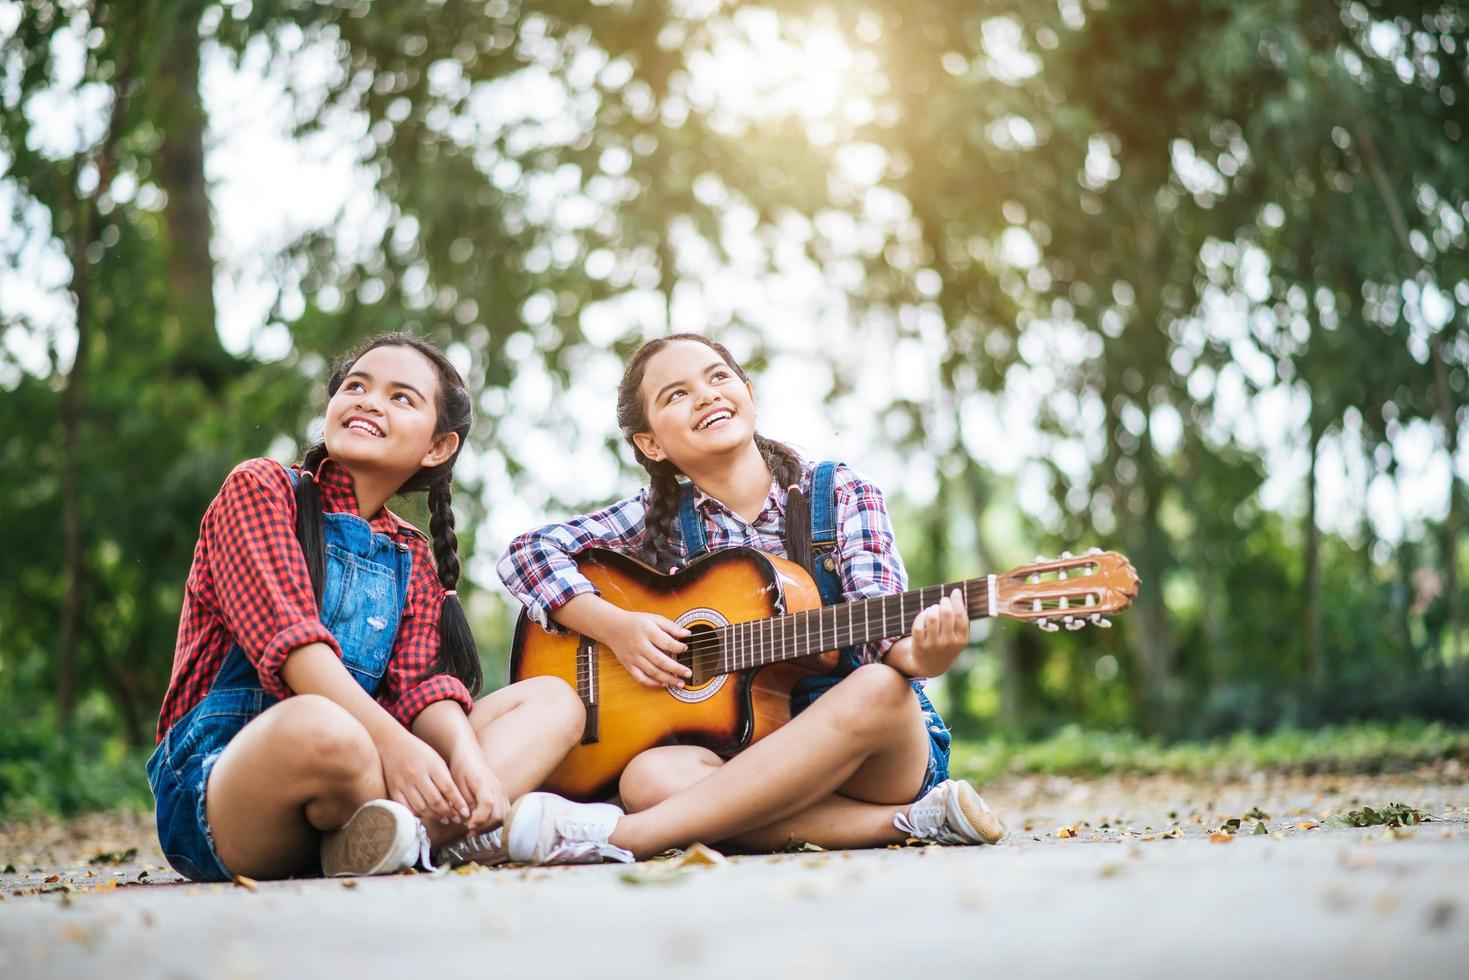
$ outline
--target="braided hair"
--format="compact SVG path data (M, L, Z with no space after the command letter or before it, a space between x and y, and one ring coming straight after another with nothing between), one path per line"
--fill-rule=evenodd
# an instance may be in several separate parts
M433 671L458 677L474 695L482 686L483 676L477 648L465 614L455 593L461 572L452 506L452 469L467 439L473 418L472 400L462 376L440 349L425 340L405 333L386 333L370 338L339 361L327 382L328 398L334 396L357 360L369 351L382 346L404 346L419 352L433 364L438 376L436 435L452 431L458 435L458 446L450 457L435 466L420 468L396 491L400 494L427 490L431 538L438 580L446 592L440 615L440 645ZM318 606L324 594L326 549L322 504L313 476L328 455L324 442L309 447L302 460L303 477L296 484L297 537L303 550Z
M635 443L633 436L650 429L641 391L641 385L648 361L670 343L690 341L702 344L713 350L742 381L749 385L749 377L723 345L705 336L693 333L677 333L645 342L629 359L618 389L617 422L624 436L632 447L636 461L649 473L651 480L641 557L655 568L668 569L679 560L673 544L680 539L677 517L683 486L680 479L683 475L671 460L651 460ZM785 444L756 433L753 438L768 467L782 487L793 488L800 484L803 463L793 449ZM809 550L809 540L791 541L788 534L787 552L797 560ZM788 512L787 529L793 525Z

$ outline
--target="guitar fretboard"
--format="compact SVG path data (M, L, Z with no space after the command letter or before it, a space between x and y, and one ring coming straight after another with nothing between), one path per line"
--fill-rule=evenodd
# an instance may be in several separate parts
M700 645L712 641L717 644L717 664L708 674L719 674L753 668L892 637L907 635L918 613L956 589L960 591L970 620L991 616L988 578L979 578L848 603L821 607L776 617L735 624L699 637Z

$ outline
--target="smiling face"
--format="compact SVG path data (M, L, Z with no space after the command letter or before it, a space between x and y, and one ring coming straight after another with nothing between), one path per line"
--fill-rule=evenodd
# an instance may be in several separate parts
M406 480L421 467L434 466L450 457L458 445L458 436L451 431L437 435L439 382L435 366L423 354L405 346L387 345L370 349L355 361L327 405L324 439L329 456L350 471L370 470Z
M676 341L661 348L647 361L639 390L649 429L632 437L643 454L656 461L669 460L683 472L700 469L715 458L743 450L753 439L755 431L755 407L752 389L716 351L698 341Z

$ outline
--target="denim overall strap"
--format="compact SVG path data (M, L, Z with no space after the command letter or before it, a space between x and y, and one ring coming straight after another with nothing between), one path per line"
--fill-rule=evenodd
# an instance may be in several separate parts
M824 605L833 605L843 601L843 590L836 553L836 506L834 486L835 462L827 461L817 465L813 471L809 495L811 521L810 536L815 578Z
M678 518L681 535L686 549L686 563L691 563L710 551L701 516L694 504L695 488L692 482L681 483Z
M840 559L837 549L836 521L837 509L834 485L835 462L827 461L817 465L813 471L809 496L811 520L811 551L814 576L824 605L835 605L844 601L844 591L840 575ZM920 681L914 680L909 682L916 695L930 738L930 756L919 797L948 777L948 761L951 738L949 731L927 696ZM790 701L793 716L807 707L860 665L860 648L849 647L841 650L837 666L828 674L802 679L793 688Z

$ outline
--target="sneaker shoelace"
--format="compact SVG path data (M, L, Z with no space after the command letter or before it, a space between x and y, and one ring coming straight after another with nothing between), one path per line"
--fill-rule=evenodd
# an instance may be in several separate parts
M547 851L546 858L548 863L573 863L595 857L630 863L633 859L632 853L607 842L614 827L601 820L581 820L574 817L563 817L556 822L556 840Z
M418 820L416 828L416 840L417 862L410 862L410 867L416 864L431 872L436 870L432 857L431 843L426 828L422 822Z
M439 850L439 861L452 867L466 864L474 861L500 863L507 858L503 844L503 830L498 827L492 830L468 836L444 847Z

